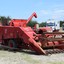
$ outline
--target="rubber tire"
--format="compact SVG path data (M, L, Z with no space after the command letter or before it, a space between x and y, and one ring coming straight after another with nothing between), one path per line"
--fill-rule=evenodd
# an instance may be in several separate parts
M9 48L10 46L11 48L10 44L14 45L11 47L15 48L17 48L17 46L15 40L9 40L8 44ZM11 50L10 48L9 50ZM14 50L14 49L13 48L13 50Z

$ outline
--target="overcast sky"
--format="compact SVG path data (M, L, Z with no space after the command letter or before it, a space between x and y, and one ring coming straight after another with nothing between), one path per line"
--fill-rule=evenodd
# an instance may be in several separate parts
M62 20L64 20L64 0L0 0L0 16L10 16L12 18L19 18L26 19L34 12L36 12L38 16L38 18L36 19L35 18L33 19L38 21L38 22L47 21L49 19Z

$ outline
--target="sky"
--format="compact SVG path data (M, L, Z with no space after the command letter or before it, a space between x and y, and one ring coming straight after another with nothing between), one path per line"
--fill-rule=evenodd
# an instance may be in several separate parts
M49 19L53 19L59 21L60 20L64 20L64 0L0 0L0 16L7 16L5 17L10 16L13 20L13 18L22 19L28 19L30 15L34 12L36 12L36 13L38 17L39 18L33 18L33 20L35 20L39 22L40 23L48 20Z

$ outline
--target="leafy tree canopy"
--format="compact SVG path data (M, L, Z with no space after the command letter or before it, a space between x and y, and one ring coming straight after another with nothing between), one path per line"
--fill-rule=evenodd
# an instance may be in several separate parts
M41 27L45 27L46 26L46 22L43 22L38 25Z
M31 20L27 25L31 27L34 27L36 23L37 24L39 22Z
M0 17L0 23L3 25L8 25L9 20L10 20L12 19L8 16L9 17L1 16Z

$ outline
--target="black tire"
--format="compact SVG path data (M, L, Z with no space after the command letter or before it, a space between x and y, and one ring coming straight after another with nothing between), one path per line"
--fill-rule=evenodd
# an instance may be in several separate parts
M13 49L8 49L11 50L16 50L14 49L18 47L17 46L15 40L9 40L8 42L8 46L11 48L15 48Z

